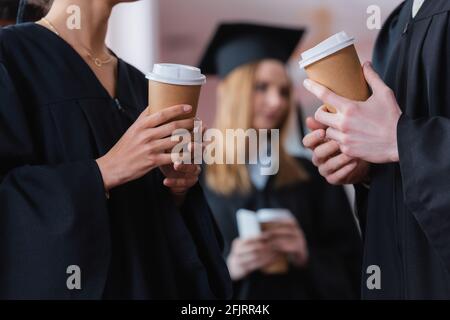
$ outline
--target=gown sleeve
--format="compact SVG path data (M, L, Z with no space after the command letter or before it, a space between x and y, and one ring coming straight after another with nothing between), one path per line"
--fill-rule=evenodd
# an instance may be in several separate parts
M445 269L450 273L450 92L448 88L450 81L450 65L447 61L450 53L450 11L430 17L429 26L425 35L411 41L413 45L422 46L421 54L408 65L409 70L414 70L409 78L408 93L408 98L398 102L405 111L400 118L397 127L397 138L401 173L403 188L403 201L407 208L413 215L426 236L429 243L441 260ZM434 5L448 7L447 1Z
M431 245L441 258L446 270L450 273L450 244L449 240L450 228L450 119L443 117L432 117L413 119L404 113L398 122L397 134L400 164L403 187L403 195L406 206L415 217ZM445 83L449 83L450 79L447 79ZM448 92L443 94L448 95Z
M106 279L110 250L107 204L101 174L95 160L49 165L39 159L40 149L34 138L35 129L30 125L31 114L21 102L19 94L25 89L16 87L0 55L0 262L0 299L83 299L100 298ZM81 288L69 290L68 284L77 283L71 275L79 276ZM77 265L80 273L72 271L67 267Z
M361 269L362 240L359 234L355 219L352 213L349 202L342 187L329 186L319 175L314 176L314 193L311 197L316 206L313 230L314 241L311 241L309 249L310 253L310 259L308 267L316 297L320 299L355 299L359 297L359 293Z

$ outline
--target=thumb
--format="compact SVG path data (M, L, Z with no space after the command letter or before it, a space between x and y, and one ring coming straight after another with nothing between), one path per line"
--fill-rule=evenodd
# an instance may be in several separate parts
M372 64L370 62L366 62L363 67L363 70L365 78L369 85L372 89L373 92L376 92L379 88L386 87L386 85L384 82L373 68Z

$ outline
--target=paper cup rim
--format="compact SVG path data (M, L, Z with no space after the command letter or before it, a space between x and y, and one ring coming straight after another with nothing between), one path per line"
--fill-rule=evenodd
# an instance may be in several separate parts
M267 223L278 222L295 220L294 216L292 214L288 209L266 208L267 209L262 209L258 210L258 221L261 223Z
M152 72L148 72L146 75L147 79L152 81L175 85L185 85L196 86L200 86L206 83L206 76L202 74L199 78L195 79L187 79L183 80L168 78Z
M354 37L350 37L349 39L344 42L338 44L329 48L328 49L317 54L307 59L302 59L304 60L299 61L299 67L303 69L329 56L343 49L352 45L354 45L355 38ZM311 48L310 50L314 49L315 48Z

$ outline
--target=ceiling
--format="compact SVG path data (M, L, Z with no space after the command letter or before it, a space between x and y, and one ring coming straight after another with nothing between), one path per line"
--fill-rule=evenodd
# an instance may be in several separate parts
M195 64L217 24L222 21L244 20L298 26L309 26L309 31L303 45L305 47L324 34L333 33L344 30L352 34L362 43L373 43L377 34L378 30L369 30L365 27L368 16L366 11L369 6L375 4L381 8L381 17L383 21L401 0L265 0L163 0L159 2L160 48L160 57L167 60L178 60L182 63Z

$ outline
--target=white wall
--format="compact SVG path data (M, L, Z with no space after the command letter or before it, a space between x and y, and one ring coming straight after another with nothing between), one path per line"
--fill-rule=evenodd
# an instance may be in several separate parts
M107 42L113 51L123 59L144 72L150 71L153 64L158 58L159 46L159 23L158 19L159 15L159 6L157 0L144 0L131 3L125 3L117 5L113 10L109 23L109 28L107 38Z

